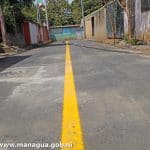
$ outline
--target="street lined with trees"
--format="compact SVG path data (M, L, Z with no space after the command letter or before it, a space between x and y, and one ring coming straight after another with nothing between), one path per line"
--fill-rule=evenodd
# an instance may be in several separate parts
M15 32L15 26L19 27L18 26L22 21L26 20L30 21L37 22L37 14L36 1L30 0L19 0L21 1L13 0L1 0L0 3L1 6L3 10L6 25L8 32L11 28L11 32ZM55 26L73 24L80 24L81 22L81 1L79 0L73 0L73 1L70 5L67 0L47 0L47 4L48 18L50 26ZM83 0L84 6L84 15L87 15L97 9L101 7L109 0L107 0L105 2L102 0ZM40 8L41 14L41 21L44 22L45 20L45 10L43 7L41 10Z
M88 150L150 150L150 145L150 65L150 28L149 24L150 14L150 0L73 0L71 4L69 0L0 0L0 33L4 39L0 43L0 149L14 150L19 149L35 149ZM138 44L133 47L129 41L141 40L149 42L149 43L140 45L148 50L142 52L142 48L136 49L139 45ZM114 43L104 43L110 40ZM125 38L127 35L128 41L126 42ZM10 51L4 51L5 49Z

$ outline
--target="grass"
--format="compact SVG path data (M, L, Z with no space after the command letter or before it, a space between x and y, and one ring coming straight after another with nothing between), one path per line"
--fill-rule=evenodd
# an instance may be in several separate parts
M124 39L126 43L133 45L137 45L138 44L138 40L136 39L129 39L127 35L125 35Z

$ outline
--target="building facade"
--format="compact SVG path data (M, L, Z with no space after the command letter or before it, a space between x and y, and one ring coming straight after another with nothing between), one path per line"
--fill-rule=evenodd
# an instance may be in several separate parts
M86 39L97 41L101 41L105 40L109 38L123 38L124 34L124 16L123 10L120 5L116 2L110 2L105 6L99 9L85 17L85 27Z

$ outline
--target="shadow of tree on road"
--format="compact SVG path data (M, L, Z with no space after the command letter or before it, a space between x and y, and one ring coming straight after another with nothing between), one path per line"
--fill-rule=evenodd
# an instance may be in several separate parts
M30 55L26 55L28 56L14 56L2 58L0 60L0 72L18 63L32 56Z
M61 46L59 47L64 46L66 46L66 42L65 41L61 41L61 43L51 43L46 45L40 46L43 47L56 47L59 46L57 47ZM72 45L72 43L68 44L71 45Z

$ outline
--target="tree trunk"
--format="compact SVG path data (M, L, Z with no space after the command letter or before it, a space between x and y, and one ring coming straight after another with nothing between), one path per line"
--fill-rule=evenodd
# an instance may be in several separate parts
M2 39L4 44L7 45L7 39L6 34L5 23L3 13L1 6L0 7L0 23L1 27Z
M107 8L107 5L108 1L104 0L102 1L103 3L106 7L107 14L109 19L112 32L113 35L114 45L116 44L116 15L117 13L116 6L115 2L116 4L116 0L113 0L112 2L113 4L112 5L114 10L114 14L111 14L109 10L109 8Z
M135 36L135 0L127 0L126 5L126 11L128 19L128 37L130 40L134 38Z
M128 22L128 37L130 40L134 38L135 38L135 0L118 0L120 4L126 13L127 14Z

